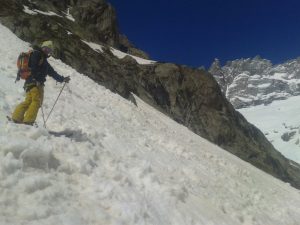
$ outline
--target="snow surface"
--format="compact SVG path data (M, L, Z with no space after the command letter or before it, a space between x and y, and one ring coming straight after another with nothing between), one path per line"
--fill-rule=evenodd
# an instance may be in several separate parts
M113 54L114 55L120 59L125 58L123 57L129 56L136 60L138 64L151 64L156 63L156 62L152 60L148 60L135 56L128 54L118 50L111 47L110 49ZM89 41L82 40L82 42L83 42L89 46L92 49L97 52L102 52L103 54L103 46L92 42L87 42Z
M68 8L66 13L63 14L67 15L65 17L69 20L73 22L75 22L75 18L70 14L70 8Z
M288 158L297 162L300 163L300 100L300 96L295 96L289 98L285 100L281 100L275 101L268 105L262 105L245 108L239 110L245 117L248 121L252 123L260 129L274 146L275 148ZM290 134L291 136L290 140L285 140L283 137L284 134Z
M84 40L80 40L89 46L90 48L99 53L103 53L104 52L103 47L104 46L91 42L86 41Z
M23 11L28 14L33 15L37 15L38 13L30 9L29 8L29 7L24 5L24 7Z
M47 12L42 11L35 9L31 10L29 7L24 5L24 7L23 11L28 14L33 15L42 14L48 16L56 16L61 17L61 16L51 11Z
M16 71L15 61L20 51L27 50L30 46L16 37L7 29L0 24L0 110L0 225L51 225L55 224L66 225L112 225L130 224L181 225L185 224L212 225L298 225L300 220L300 191L270 176L196 135L146 104L137 98L137 106L104 88L58 60L50 59L51 65L64 76L71 76L71 81L63 92L48 124L48 129L59 132L66 135L51 135L43 126L41 115L37 116L39 128L14 124L7 121L5 116L11 113L17 103L23 99L22 83L14 83ZM44 111L48 113L61 88L60 84L49 78L46 84L45 92Z
M128 55L135 59L139 64L151 64L155 63L155 61L149 60L144 59L139 57L128 54L125 53L116 49L112 48L111 49L112 53L116 56L121 59Z
M24 12L31 15L35 15L40 14L48 16L54 16L63 17L61 16L56 13L51 11L47 12L42 11L40 10L34 9L30 9L28 6L24 5L23 4L24 9L23 10ZM70 10L68 7L67 12L63 12L64 15L65 13L65 18L66 18L71 21L74 22L75 22L75 18L70 14Z

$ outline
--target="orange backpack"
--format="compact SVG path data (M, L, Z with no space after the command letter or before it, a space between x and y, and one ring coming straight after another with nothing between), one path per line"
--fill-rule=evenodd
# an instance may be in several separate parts
M18 74L18 78L24 79L25 80L29 78L31 74L31 69L29 67L29 61L31 54L34 51L30 50L29 52L24 52L20 53L20 54L17 60Z

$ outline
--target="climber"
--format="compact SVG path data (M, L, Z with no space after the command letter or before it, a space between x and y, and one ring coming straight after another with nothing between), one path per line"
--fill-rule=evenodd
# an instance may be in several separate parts
M20 103L15 109L12 115L12 120L16 123L21 123L29 125L33 125L36 119L39 109L42 105L44 93L44 84L46 80L46 76L49 75L57 81L61 83L66 82L67 84L70 80L70 77L65 77L58 74L52 67L46 59L50 57L53 50L53 45L52 41L46 41L42 43L41 47L37 46L33 46L33 50L30 51L28 59L29 75L22 79L25 79L24 88L26 92L26 96L24 102ZM20 80L20 69L18 72L17 80ZM26 61L25 59L21 62ZM19 67L19 60L18 65Z

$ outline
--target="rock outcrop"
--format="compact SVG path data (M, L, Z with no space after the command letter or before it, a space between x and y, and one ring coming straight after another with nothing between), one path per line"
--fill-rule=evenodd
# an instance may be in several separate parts
M102 0L45 1L37 0L33 2L25 0L0 0L0 4L7 6L0 9L0 22L8 27L22 39L32 43L38 43L46 39L53 40L57 49L54 55L74 68L93 79L93 80L126 98L131 98L133 93L172 118L178 122L186 126L196 133L274 176L300 189L300 166L283 157L267 140L257 128L247 122L241 114L237 112L227 100L213 76L205 70L188 68L189 67L167 63L157 63L141 65L129 55L120 59L113 54L111 46L116 48L121 45L126 45L126 40L120 41L114 12L113 8ZM102 46L102 48L92 49L88 42L92 42Z

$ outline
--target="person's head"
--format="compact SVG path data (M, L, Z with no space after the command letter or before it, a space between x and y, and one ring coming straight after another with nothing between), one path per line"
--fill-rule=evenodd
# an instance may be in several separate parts
M42 43L41 48L43 52L44 52L47 57L49 57L53 51L53 42L49 40L50 41L46 41Z

